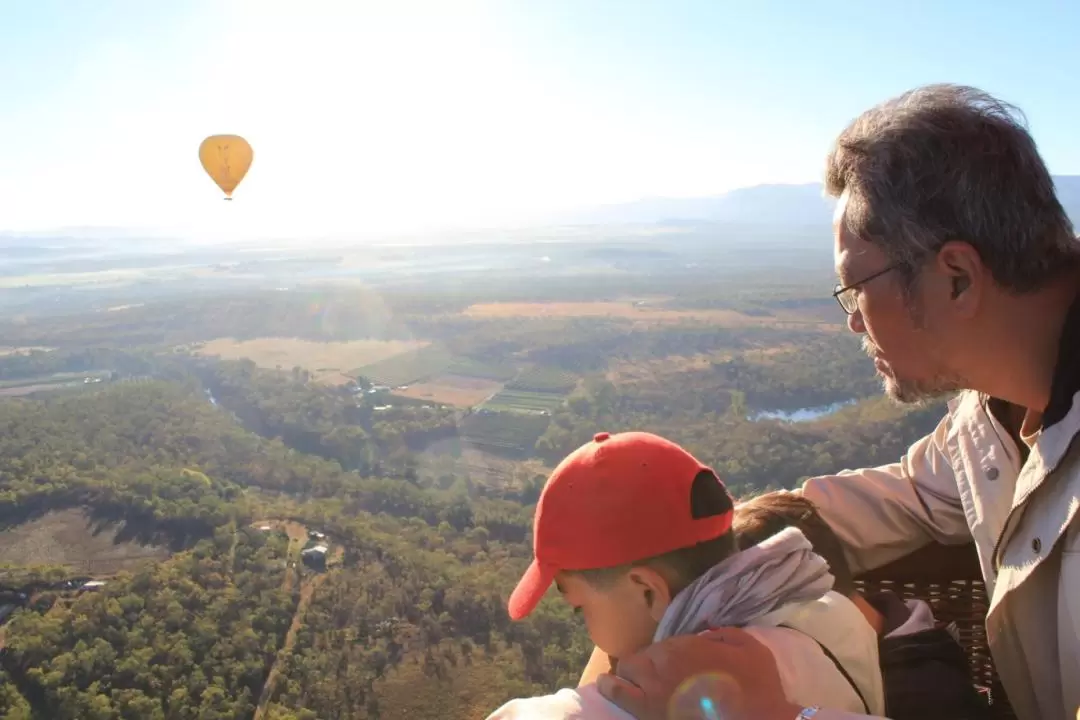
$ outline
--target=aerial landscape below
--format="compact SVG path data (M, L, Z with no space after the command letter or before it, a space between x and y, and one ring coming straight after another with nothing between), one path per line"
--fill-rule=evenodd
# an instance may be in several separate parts
M525 623L509 623L505 598L530 556L531 508L553 463L599 431L648 428L679 441L715 467L736 494L793 486L809 474L890 461L938 420L940 406L905 410L889 404L833 299L827 224L787 229L688 223L659 234L641 226L578 227L573 243L512 237L499 243L247 252L238 247L178 248L166 259L133 240L54 243L48 251L5 257L0 366L0 587L7 609L0 632L8 691L50 717L145 717L187 706L195 717L478 717L512 697L572 683L591 650L578 619L559 603L549 600ZM126 275L102 259L107 246ZM97 267L80 258L96 246Z
M1077 533L1064 514L1080 465L1020 436L1037 420L1063 438L1066 372L1049 379L1051 340L1067 360L1080 203L1079 97L1053 68L1079 67L1080 3L935 3L916 12L899 4L428 0L296 2L7 2L0 30L0 720L501 720L551 706L547 718L656 717L681 707L724 720L791 720L824 709L908 720L889 685L909 683L915 701L937 701L905 663L925 639L995 720L1057 718L1060 694L1070 713L1079 695L1053 671L1077 658L1069 558ZM1023 614L1055 592L1059 616ZM1024 498L1010 488L1054 463ZM949 679L931 656L929 680Z

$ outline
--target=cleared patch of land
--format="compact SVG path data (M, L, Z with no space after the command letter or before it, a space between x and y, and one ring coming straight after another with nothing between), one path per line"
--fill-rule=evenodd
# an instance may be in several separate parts
M797 350L796 346L788 343L774 346L747 350L739 352L723 351L712 353L700 353L688 356L676 355L645 359L626 360L616 359L611 362L606 374L607 380L617 383L630 383L652 381L667 378L689 372L709 370L713 364L732 360L738 356L752 362L766 364L774 361L776 356Z
M51 375L9 380L0 380L0 397L10 397L30 395L35 393L87 386L93 387L106 380L109 376L108 371L89 371L80 373L56 373Z
M449 374L434 377L429 381L409 385L405 390L395 390L393 394L405 397L461 407L470 407L480 404L501 390L502 383L492 380Z
M316 381L328 384L342 384L352 379L350 373L352 369L376 363L426 346L427 342L390 340L362 340L346 342L316 342L293 338L260 338L242 341L231 338L219 338L205 343L198 351L200 355L211 355L229 359L248 358L261 367L289 369L297 366L308 370Z
M649 380L654 380L658 377L698 370L707 370L714 362L718 362L735 357L731 352L720 352L713 354L705 354L701 353L690 356L675 355L644 360L613 360L610 365L606 374L607 379L616 383L630 383Z
M524 460L513 460L475 448L463 447L455 455L439 454L438 445L434 445L435 452L427 451L418 455L418 460L422 467L425 462L430 463L430 468L442 472L467 473L475 477L480 476L499 481L499 485L506 485L516 478L532 479L536 475L546 476L551 472L551 468L545 465L543 460L536 458Z
M170 555L166 548L145 546L132 542L116 542L117 526L109 526L97 529L94 522L81 510L71 509L49 513L39 518L0 532L0 564L27 565L66 565L77 571L92 574L111 573L133 568L149 560L162 560Z
M474 304L463 310L466 316L477 318L538 317L604 317L663 323L670 322L702 321L721 326L731 326L774 325L780 323L795 323L820 322L796 312L779 311L774 316L754 316L727 309L667 309L646 303L597 301L593 302L555 302L547 303L525 302L502 302Z
M31 395L36 393L61 389L68 387L76 387L79 383L71 382L65 383L37 384L24 385L15 387L0 387L0 397L17 397Z

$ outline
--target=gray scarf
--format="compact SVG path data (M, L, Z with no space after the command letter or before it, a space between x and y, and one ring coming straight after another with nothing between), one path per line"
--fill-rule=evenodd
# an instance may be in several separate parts
M814 553L809 542L798 528L789 527L757 545L737 553L717 565L679 593L665 612L654 636L654 643L675 635L694 634L722 626L744 626L764 615L790 603L805 602L819 598L832 589L834 580L824 559Z

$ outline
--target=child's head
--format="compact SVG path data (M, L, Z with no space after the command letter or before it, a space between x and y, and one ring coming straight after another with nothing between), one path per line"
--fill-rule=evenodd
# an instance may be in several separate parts
M733 501L717 475L678 445L649 433L630 432L612 435L602 433L564 459L550 476L539 499L534 524L534 561L511 596L509 606L511 617L519 620L532 611L554 581L566 601L582 612L593 643L613 657L625 656L650 644L659 622L674 595L737 550L732 529Z
M820 515L812 502L798 493L779 491L763 494L736 505L733 527L739 549L743 550L756 545L788 527L797 527L808 540L814 551L826 561L834 578L834 590L849 597L856 592L853 576L846 558L840 541L831 528Z

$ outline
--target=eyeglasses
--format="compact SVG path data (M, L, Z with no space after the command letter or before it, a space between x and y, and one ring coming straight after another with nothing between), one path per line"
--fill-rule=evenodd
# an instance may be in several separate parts
M897 269L901 265L894 263L881 270L847 286L836 285L832 294L847 315L852 315L858 308L857 296L853 291L863 285L893 270Z

